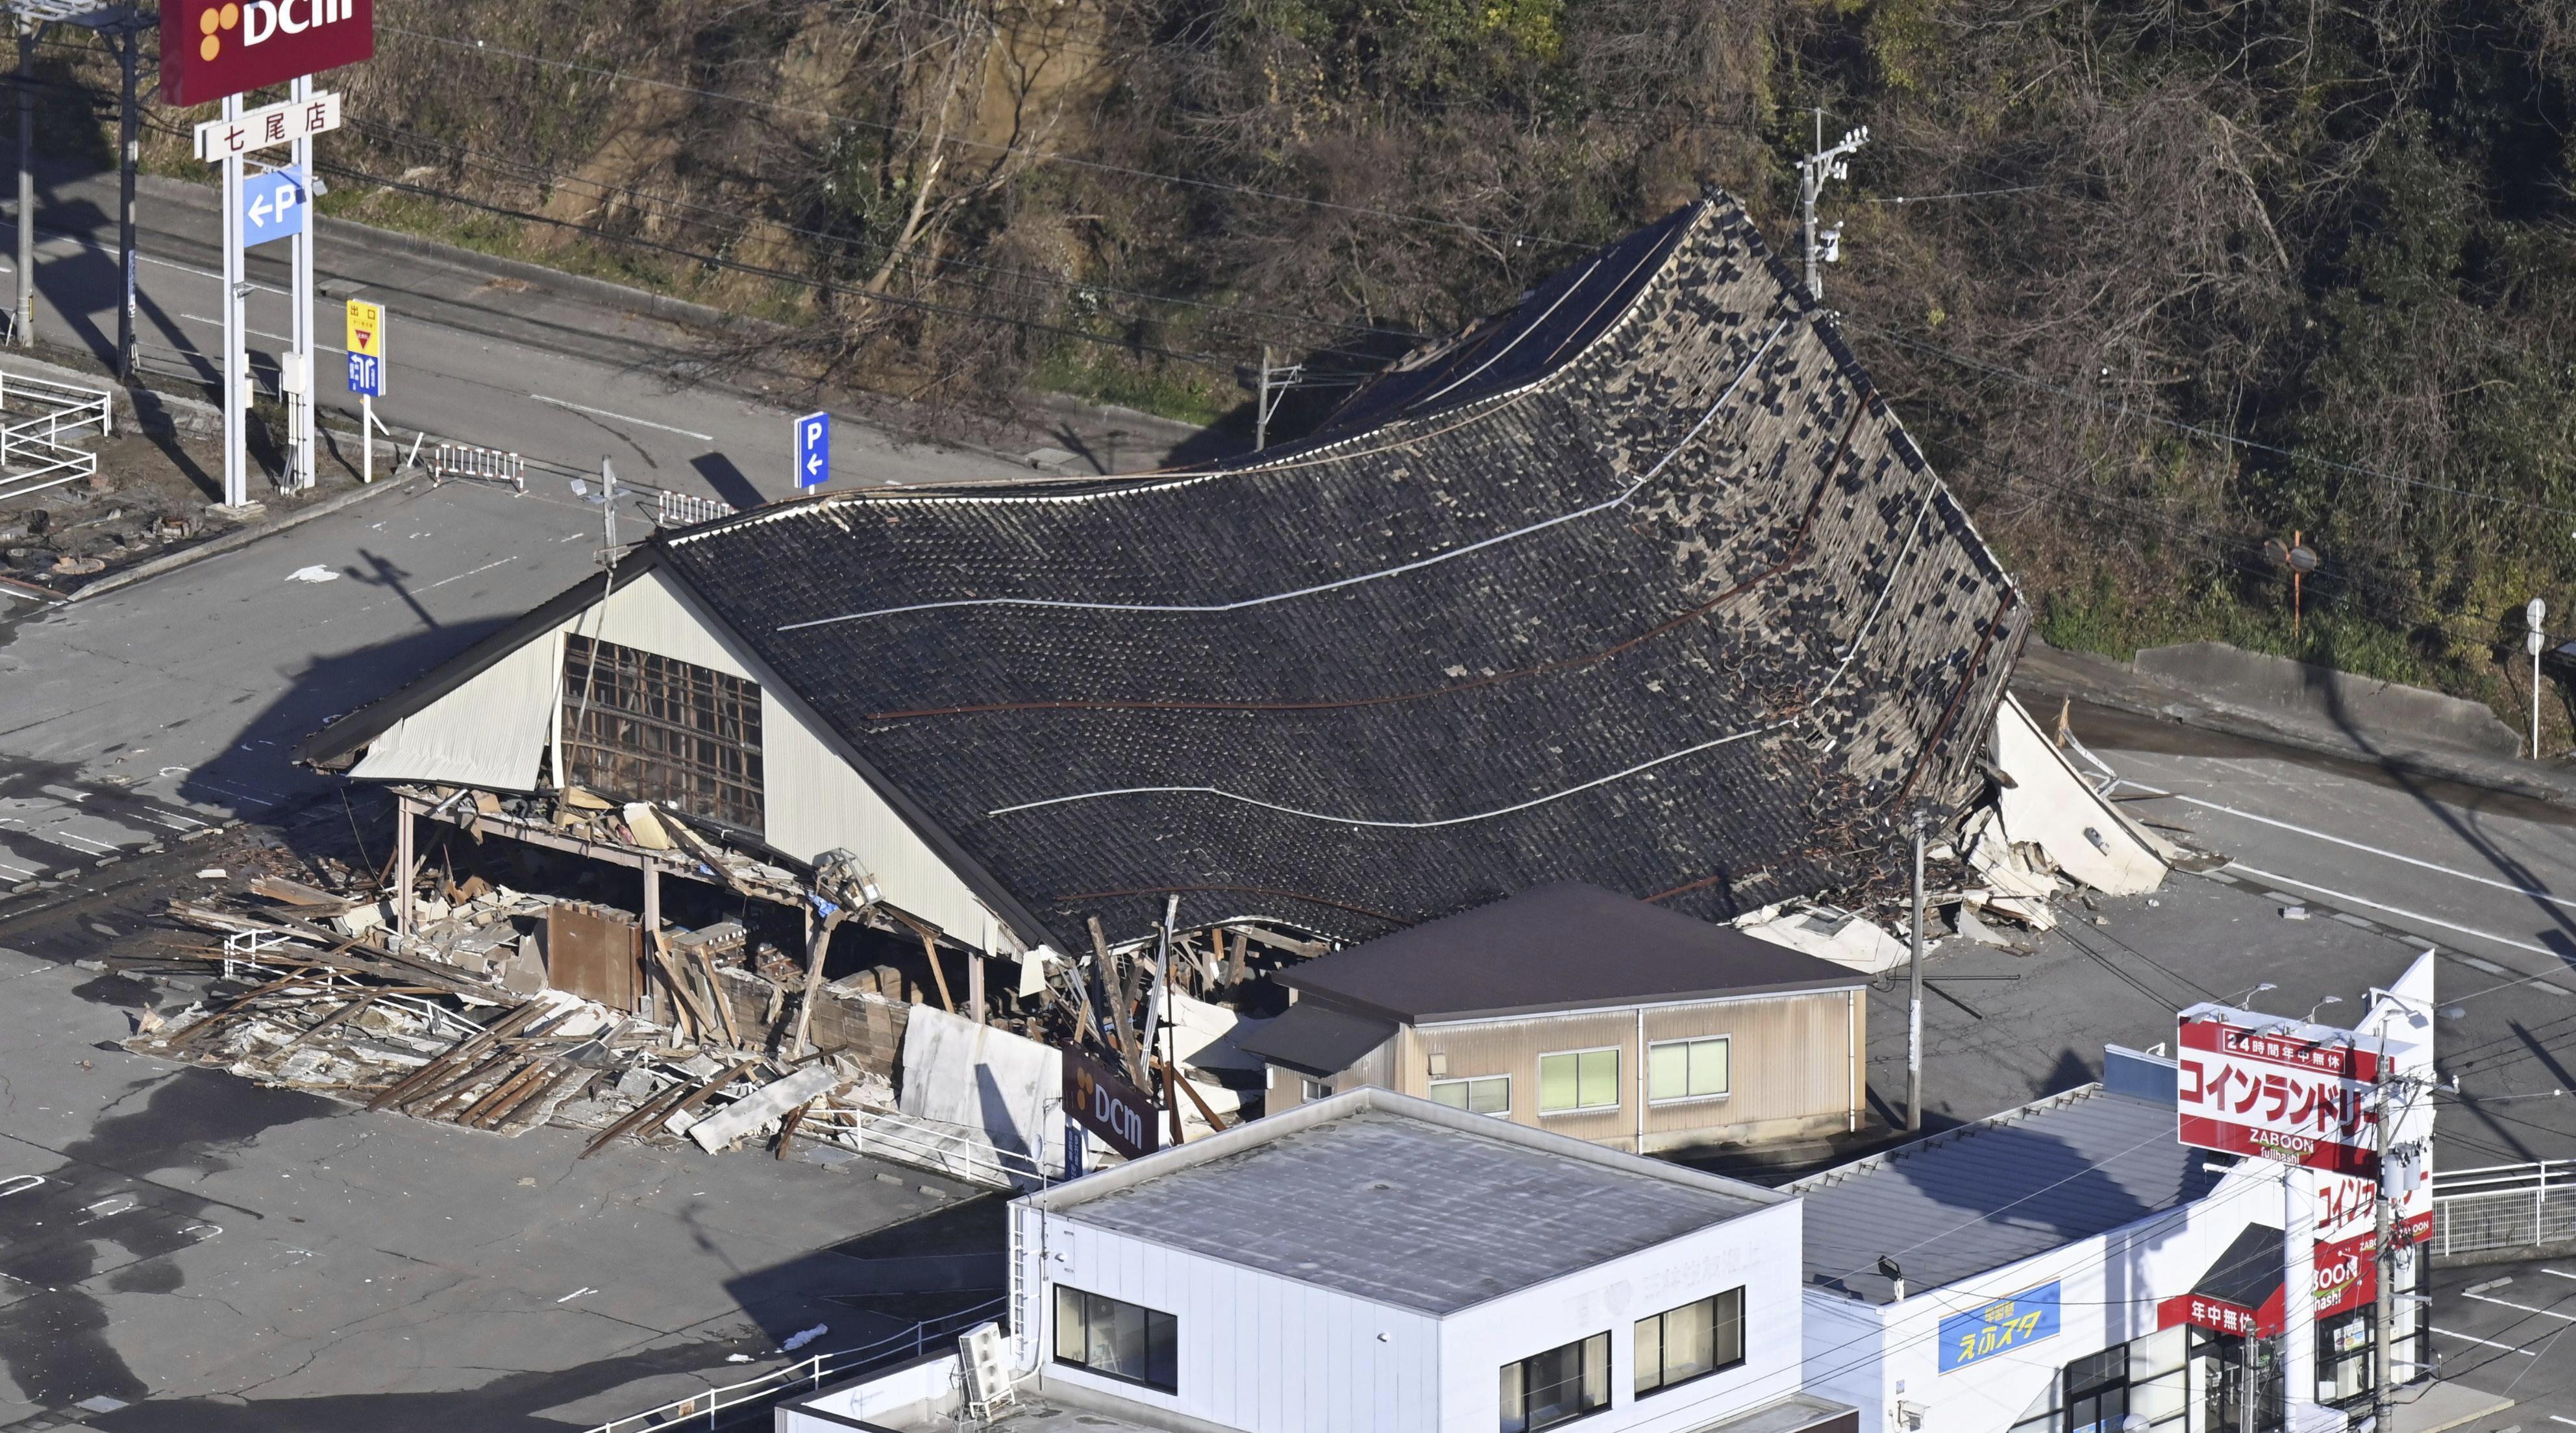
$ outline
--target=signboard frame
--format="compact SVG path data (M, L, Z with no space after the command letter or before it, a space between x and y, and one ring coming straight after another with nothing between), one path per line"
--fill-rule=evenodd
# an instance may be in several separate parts
M2053 1337L2061 1330L2061 1281L2054 1280L2021 1292L1985 1302L1976 1307L1941 1319L1938 1328L1938 1372L1945 1373L1974 1365L2010 1350Z
M243 239L246 248L291 238L306 232L310 216L310 186L302 172L292 165L244 176ZM292 204L278 204L275 197L282 193L292 193ZM262 220L262 214L276 216ZM291 220L284 216L292 210Z
M160 16L161 95L170 105L191 106L219 100L369 59L374 54L373 0L163 0Z
M2177 1135L2183 1145L2232 1154L2259 1157L2346 1174L2377 1176L2373 1084L2378 1080L2380 1055L2346 1031L2321 1040L2298 1034L2299 1023L2214 1005L2184 1011L2177 1032Z
M810 492L827 484L832 477L830 456L832 416L827 410L808 414L794 420L795 482L800 492Z
M1135 1160L1160 1149L1160 1118L1155 1104L1141 1091L1106 1064L1080 1051L1062 1050L1064 1112L1122 1157Z

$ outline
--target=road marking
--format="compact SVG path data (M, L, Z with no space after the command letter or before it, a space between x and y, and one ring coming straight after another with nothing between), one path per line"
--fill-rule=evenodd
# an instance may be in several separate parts
M2538 1354L2531 1349L2497 1342L2432 1326L2431 1331L2438 1335L2536 1358Z
M247 336L267 339L279 342L293 343L291 336L251 328L245 325L244 332ZM222 320L182 312L179 317L185 320L221 327ZM345 355L345 349L321 343L316 339L315 346L319 351Z
M707 442L715 441L712 435L682 429L534 393L527 396L532 400L578 412L688 437Z
M458 580L483 573L516 560L516 555L511 555L466 572L456 574L428 585L420 590L425 592Z
M2576 1273L2572 1273L2553 1268L2544 1268L2539 1272L2564 1279L2576 1280Z
M2309 827L2275 819L2180 793L2160 790L2132 781L2125 783L2153 795L2180 801L2359 851L2416 866L2420 868L2546 901L2576 911L2576 899L2562 898L2534 888L2483 876L2344 838L2336 837Z
M2576 1315L2501 1299L2486 1294L2464 1294L2467 1298L2515 1309L2523 1312L2551 1317L2576 1324Z
M2418 913L2231 861L2230 868L2264 879L2295 887L2339 900L2350 902L2419 922L2558 960L2562 959L2559 953L2544 947L2445 921Z
M2576 1419L2572 1419L2561 1415L2548 1415L2551 1421L2569 1425L2576 1426Z

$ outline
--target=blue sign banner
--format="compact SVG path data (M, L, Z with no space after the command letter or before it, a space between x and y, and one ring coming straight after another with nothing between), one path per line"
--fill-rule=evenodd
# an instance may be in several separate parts
M348 388L351 393L369 397L381 397L383 393L383 360L375 357L351 352L348 356Z
M2054 1336L2060 1327L2060 1283L2053 1282L1943 1319L1939 1326L1939 1371L1946 1372L1976 1363L2006 1350Z
M292 166L259 174L245 174L242 183L243 214L241 223L245 248L304 233L308 188L301 171Z
M824 485L830 478L830 437L831 415L827 412L817 412L795 420L796 483L800 490L810 490Z

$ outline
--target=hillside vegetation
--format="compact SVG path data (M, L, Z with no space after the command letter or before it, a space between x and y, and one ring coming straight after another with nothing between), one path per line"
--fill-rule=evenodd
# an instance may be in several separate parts
M1316 370L1363 368L1512 301L1572 255L1718 185L1745 200L1783 251L1794 251L1795 156L1862 123L1874 136L1824 203L1846 234L1828 289L1865 361L2030 588L2052 641L2108 651L2203 635L2481 696L2518 725L2531 697L2518 655L2523 600L2576 601L2576 258L2568 177L2576 0L732 0L379 0L379 58L340 79L360 129L334 145L338 211L645 282L791 322L795 336L754 357L971 411L1034 385L1206 419L1240 403L1231 369L1269 345ZM2299 531L2323 558L2294 641L2286 576L2262 546ZM57 59L96 87L106 70Z

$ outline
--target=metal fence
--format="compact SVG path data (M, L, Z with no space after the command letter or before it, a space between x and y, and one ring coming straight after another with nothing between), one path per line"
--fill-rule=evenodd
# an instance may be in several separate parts
M736 510L732 505L721 500L667 490L656 489L655 526L662 528L691 526L734 515Z
M434 484L449 479L460 478L507 484L523 494L526 490L526 461L520 453L495 450L441 441L432 450L426 463Z
M2437 1260L2503 1251L2533 1251L2576 1242L2576 1159L2439 1172L2434 1179L2435 1228L2429 1244Z
M103 437L113 434L113 412L108 392L0 371L0 500L20 497L94 475L98 456L71 443L88 432Z
M938 1340L991 1319L1008 1320L1006 1296L925 1322L874 1343L816 1356L736 1384L716 1388L593 1427L588 1433L643 1433L647 1430L712 1430L756 1407L766 1407L792 1393L820 1388L824 1383L855 1376L929 1353Z

